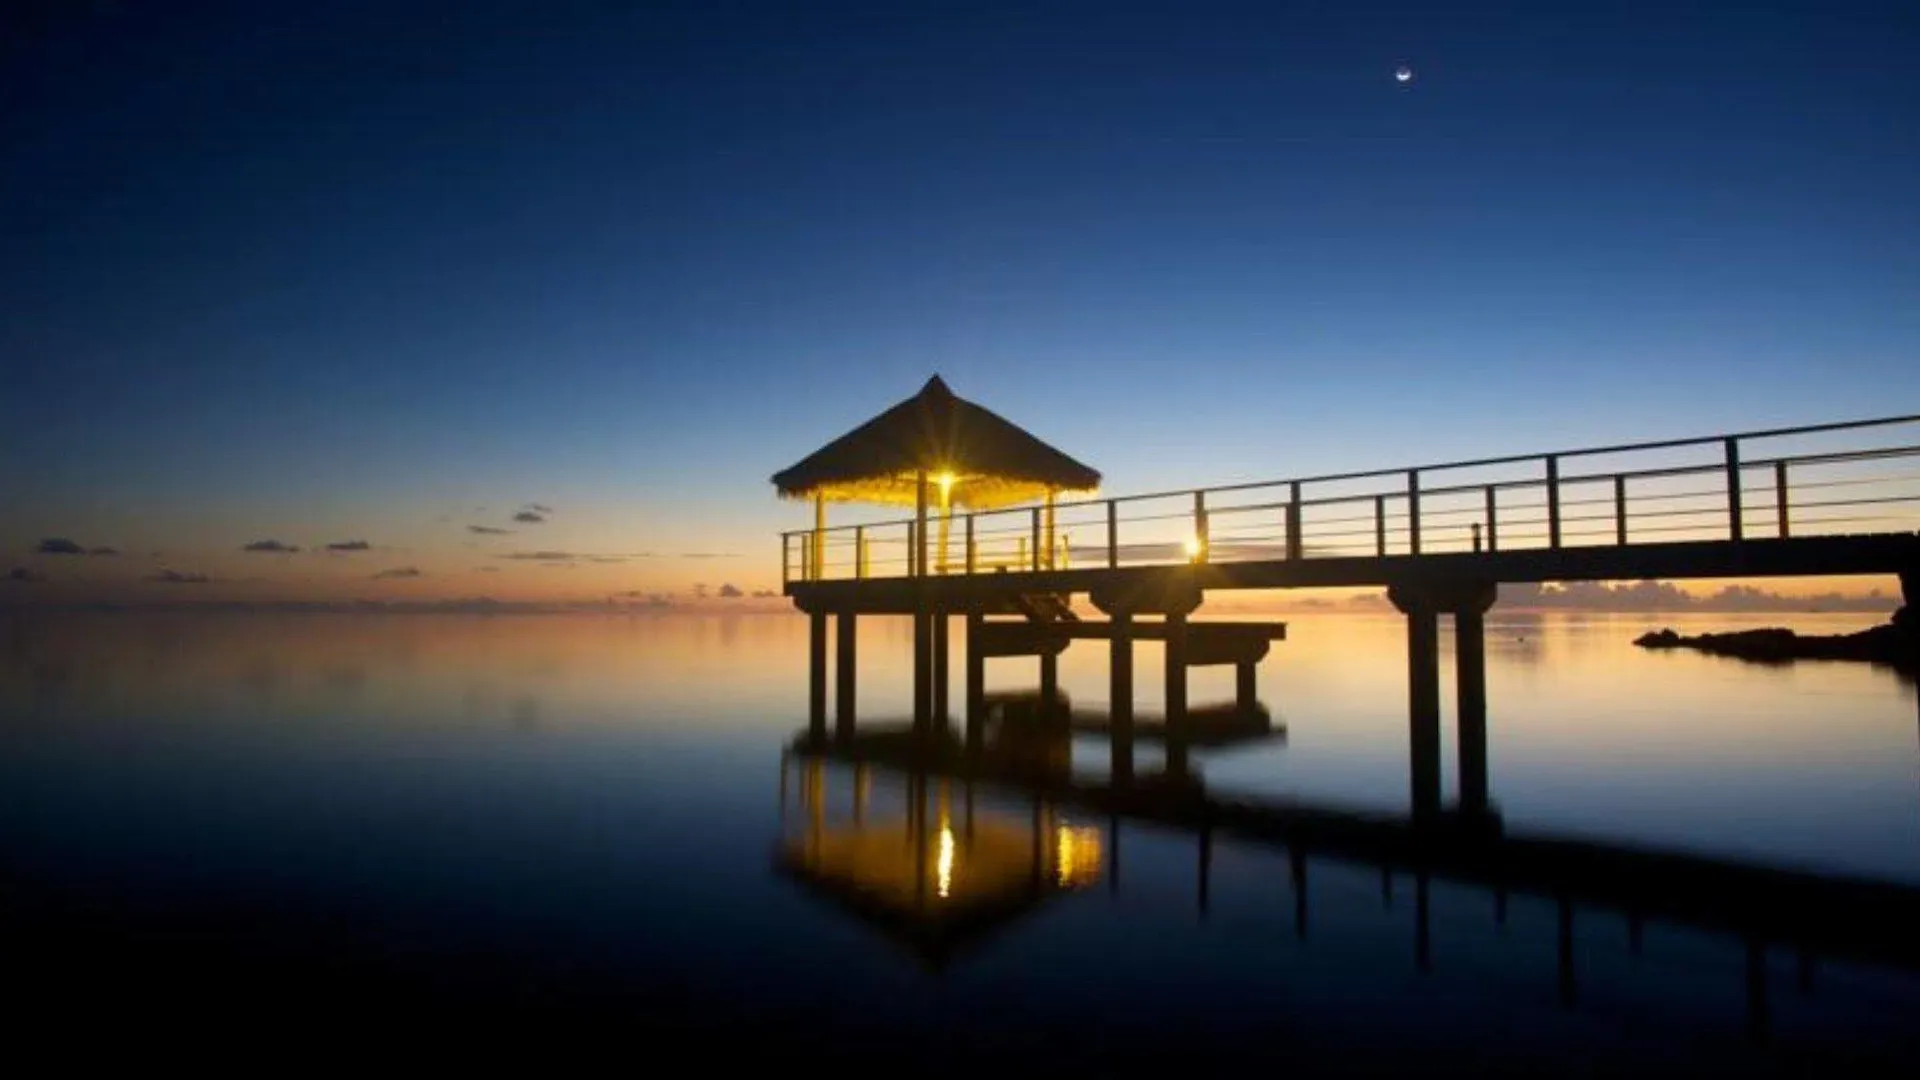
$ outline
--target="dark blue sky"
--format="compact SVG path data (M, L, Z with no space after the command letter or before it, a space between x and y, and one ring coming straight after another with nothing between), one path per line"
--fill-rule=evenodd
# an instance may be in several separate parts
M1915 411L1920 394L1920 118L1920 16L1903 4L1515 4L973 5L467 4L47 4L41 17L10 16L0 61L1 486L8 548L84 530L103 543L189 550L302 529L403 535L424 551L459 540L451 508L542 501L573 515L575 546L745 549L751 578L777 575L769 530L801 523L772 499L766 476L941 372L955 387L1101 468L1119 491Z

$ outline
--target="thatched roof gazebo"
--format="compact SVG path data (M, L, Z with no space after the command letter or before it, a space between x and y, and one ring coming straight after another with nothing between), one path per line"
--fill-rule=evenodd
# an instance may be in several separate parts
M958 396L936 375L917 393L771 477L781 498L810 500L816 505L810 576L819 575L826 502L858 502L916 508L919 541L910 564L915 574L926 574L926 514L931 503L942 518L941 548L943 552L952 507L986 511L1043 499L1048 507L1047 552L1052 550L1051 506L1061 493L1089 493L1098 489L1100 474L996 414Z

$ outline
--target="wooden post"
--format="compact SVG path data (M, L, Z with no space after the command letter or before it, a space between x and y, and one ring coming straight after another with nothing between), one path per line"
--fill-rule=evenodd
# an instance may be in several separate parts
M1408 634L1411 805L1415 816L1425 816L1438 809L1440 794L1440 723L1437 611L1426 598L1419 598L1406 607Z
M1420 487L1418 470L1408 470L1409 526L1409 546L1411 554L1416 555L1420 554Z
M1107 564L1110 569L1118 567L1118 528L1117 501L1109 499L1107 503Z
M1495 485L1488 484L1485 489L1485 504L1486 520L1485 524L1486 544L1486 550L1490 552L1497 551L1497 510L1496 489Z
M856 578L864 580L868 575L868 550L864 526L859 526L855 528L856 566Z
M1624 547L1628 542L1626 479L1624 475L1616 474L1614 478L1614 496L1616 523L1616 543Z
M1377 557L1383 557L1387 554L1385 521L1385 496L1375 496L1374 501L1375 534L1376 542L1376 553Z
M943 734L947 731L950 714L949 671L950 652L948 611L943 607L936 606L927 616L931 624L930 647L930 689L931 699L930 720L935 730Z
M1131 781L1132 773L1134 729L1133 724L1133 633L1131 611L1115 610L1111 616L1110 687L1110 730L1113 780L1117 783Z
M1725 450L1729 515L1729 538L1736 542L1743 540L1742 499L1738 440L1729 436L1724 442Z
M1196 562L1204 563L1210 561L1210 531L1204 491L1195 491L1194 496L1194 534L1197 545Z
M1300 560L1303 556L1301 484L1296 481L1290 483L1286 522L1286 557L1290 560Z
M1456 634L1457 741L1459 798L1462 810L1482 812L1489 808L1487 753L1487 717L1485 666L1485 614L1476 603L1470 603L1454 611Z
M916 524L913 550L911 559L913 576L924 578L927 574L927 546L928 476L924 469L918 472L916 478Z
M781 579L783 591L790 582L791 552L791 534L783 532L781 537L782 541L782 554Z
M836 723L835 736L842 741L850 739L854 733L856 709L856 639L857 617L852 611L842 610L837 615L835 715Z
M975 514L969 513L965 521L966 573L970 575L975 574L977 567L977 551L975 529Z
M1242 661L1236 665L1236 706L1242 713L1251 712L1257 703L1257 665L1251 661Z
M1787 462L1783 459L1775 462L1776 505L1779 537L1786 538L1790 536Z
M1177 776L1187 772L1188 731L1187 726L1187 614L1169 612L1165 618L1165 725L1166 767L1169 774Z
M1055 556L1056 536L1056 491L1050 488L1046 493L1044 507L1044 535L1046 550L1045 569L1057 569Z
M823 494L815 494L815 522L812 543L812 580L825 580L824 560L826 517L825 503Z
M977 753L983 748L985 715L984 692L985 657L983 652L984 618L980 607L969 607L966 614L965 721L966 746L969 753Z
M810 612L809 671L809 734L816 740L823 740L826 734L827 626L827 614L822 611Z
M1546 489L1550 548L1557 548L1561 546L1561 525L1559 479L1559 464L1557 456L1549 456L1545 459L1546 467Z

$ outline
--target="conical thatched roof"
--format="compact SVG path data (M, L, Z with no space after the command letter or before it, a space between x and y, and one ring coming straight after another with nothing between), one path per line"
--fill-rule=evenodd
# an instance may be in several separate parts
M923 471L936 480L947 476L950 504L979 510L1040 498L1049 491L1086 492L1098 489L1100 474L983 407L960 398L936 375L917 393L771 478L781 496L914 506L918 495L917 475Z

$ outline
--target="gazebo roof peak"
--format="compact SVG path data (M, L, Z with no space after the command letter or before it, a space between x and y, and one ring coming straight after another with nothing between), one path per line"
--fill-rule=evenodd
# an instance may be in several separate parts
M985 510L1033 500L1058 492L1089 492L1098 489L1100 474L989 410L956 395L941 376L935 373L917 392L771 478L782 497L915 506L921 474L940 477L951 505Z

